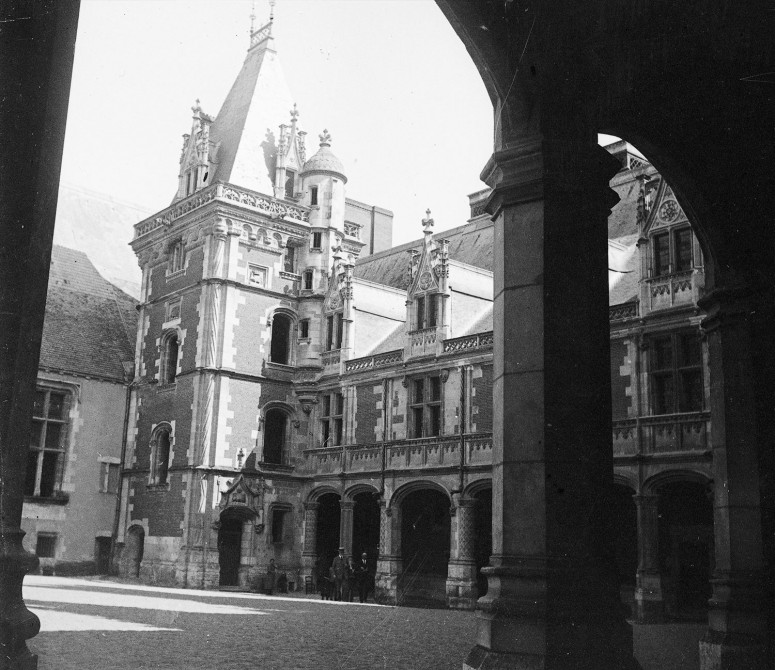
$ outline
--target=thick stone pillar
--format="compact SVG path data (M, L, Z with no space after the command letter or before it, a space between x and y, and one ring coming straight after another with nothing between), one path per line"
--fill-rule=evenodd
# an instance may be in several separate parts
M535 136L494 154L482 176L494 188L487 209L495 218L494 285L493 553L490 566L483 569L488 578L488 593L478 601L477 640L463 667L467 669L502 668L620 670L633 667L631 630L625 621L610 542L609 499L613 485L607 267L607 217L616 198L607 186L619 165L595 143L595 134L578 131L579 119L566 119L562 136Z
M302 571L304 576L313 576L313 582L316 578L315 569L317 557L317 545L316 547L319 502L306 502L304 505L304 538L302 556Z
M380 529L380 546L375 579L375 601L382 603L396 603L398 599L398 584L402 569L401 546L401 512L399 507L389 507L383 499L380 503L381 510Z
M354 501L340 500L340 546L344 548L345 557L352 557L353 519Z
M652 623L664 620L664 602L662 590L659 560L658 496L654 495L637 495L633 496L636 505L637 519L638 551L638 565L636 577L635 604L635 618L642 623Z
M446 585L447 603L450 608L471 610L475 608L476 600L478 596L476 566L474 555L475 529L475 499L456 495L455 504L451 511L453 513L450 542L451 551Z
M773 384L772 378L762 380L760 367L766 367L767 355L762 347L772 346L760 332L757 342L756 321L769 310L764 301L743 290L717 290L701 301L708 314L703 324L708 340L713 438L715 567L712 580L708 631L700 646L700 670L762 670L769 667L766 647L773 630L768 630L768 611L772 606L771 584L765 571L759 460L759 449L771 450L772 435L765 435L762 430L760 412L772 414L772 406L762 407L762 397ZM766 332L771 339L771 329Z
M0 4L0 125L3 129L3 159L0 163L0 312L0 505L0 670L25 670L37 668L37 657L29 651L25 642L36 635L40 626L38 618L26 608L22 595L23 576L37 567L38 559L23 549L21 523L30 425L40 351L67 110L79 8L79 0L43 0Z

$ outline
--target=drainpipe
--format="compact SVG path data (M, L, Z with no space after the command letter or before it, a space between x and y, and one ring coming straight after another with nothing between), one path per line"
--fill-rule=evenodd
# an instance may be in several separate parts
M381 475L380 498L384 498L385 487L387 435L388 427L390 396L390 381L386 377L383 381L383 420L382 443Z
M119 469L119 485L117 490L113 524L111 535L111 553L109 571L110 571L115 560L116 544L120 519L122 494L125 480L124 475L124 466L128 440L127 435L128 428L132 394L134 390L134 380L127 385L123 425L122 440ZM129 362L123 362L125 377L128 381L129 375L133 373L134 361Z
M461 376L460 399L459 424L460 457L459 464L459 478L458 491L462 494L464 486L465 450L465 442L466 412L466 403L467 395L466 390L468 382L468 366L461 366L460 370Z

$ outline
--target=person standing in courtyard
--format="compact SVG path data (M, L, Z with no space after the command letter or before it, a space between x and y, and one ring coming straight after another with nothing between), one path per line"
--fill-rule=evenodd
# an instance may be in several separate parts
M363 552L358 562L355 566L355 572L357 588L358 589L359 601L362 603L366 602L369 583L369 570L367 562L367 553Z
M343 593L344 585L347 574L347 564L344 555L344 547L340 547L338 551L338 555L334 558L331 569L334 579L334 600L338 601L343 599Z
M277 584L277 569L275 564L275 560L271 558L267 570L267 589L270 595L274 595Z

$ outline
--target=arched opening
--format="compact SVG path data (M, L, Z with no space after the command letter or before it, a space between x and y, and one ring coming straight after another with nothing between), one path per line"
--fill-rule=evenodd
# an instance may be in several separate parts
M222 515L218 532L219 586L239 586L239 571L241 560L241 555L243 520L234 515Z
M474 511L474 557L476 565L478 596L481 597L487 593L488 585L486 577L481 573L481 569L489 564L492 547L492 489L488 487L476 492L473 497L476 501Z
M179 340L176 332L172 332L166 336L163 347L162 364L162 372L161 370L162 383L169 384L174 382L176 378L179 352Z
M633 603L635 583L638 564L637 510L633 499L634 490L622 484L614 484L611 504L613 517L611 523L611 531L613 542L613 548L622 602L631 608Z
M402 600L405 604L427 606L446 604L446 582L450 552L450 500L441 492L430 488L409 492L401 503L401 547L403 570L399 586Z
M144 541L145 531L143 527L138 525L132 525L127 532L126 543L124 551L125 558L124 561L126 575L130 577L138 577L143 556L144 550Z
M270 362L286 365L290 364L290 345L291 319L287 316L283 314L275 314L272 320L272 332L271 337L270 358Z
M704 619L707 615L708 600L711 594L710 580L714 565L713 510L706 484L682 481L665 484L658 488L659 532L659 557L666 612L668 616L679 618Z
M353 539L352 548L353 556L357 559L365 551L372 574L376 568L376 561L379 547L380 527L380 508L374 494L370 492L363 492L354 495L353 522Z
M157 430L154 440L156 446L152 449L153 455L151 482L158 485L166 485L168 481L169 463L171 443L171 436L169 427L164 427Z
M322 567L326 574L332 562L338 551L340 536L340 495L333 493L325 493L317 499L319 506L317 510L316 546L318 565Z
M288 417L286 413L279 409L271 409L266 412L264 423L264 437L263 462L269 464L282 464L284 456Z

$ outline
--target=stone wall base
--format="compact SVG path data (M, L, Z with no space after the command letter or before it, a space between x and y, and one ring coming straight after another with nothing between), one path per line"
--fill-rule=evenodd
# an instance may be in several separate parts
M765 643L752 640L716 639L716 636L711 630L699 644L700 670L763 670L768 667L767 662L767 652Z

